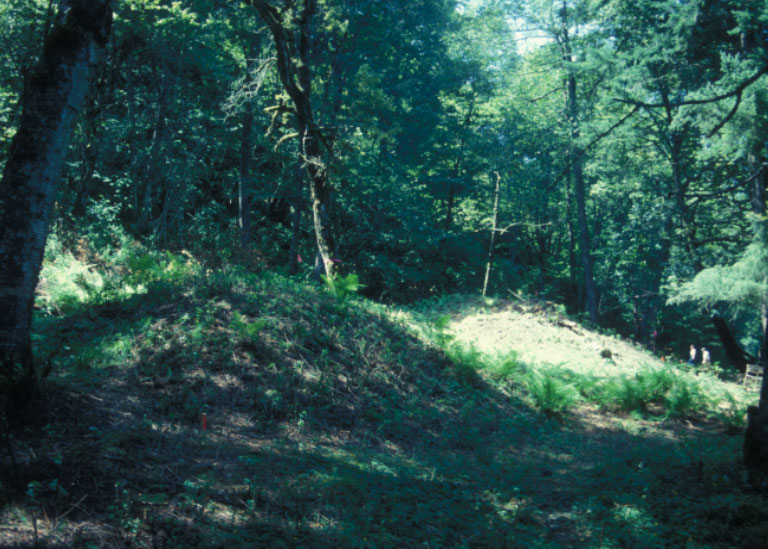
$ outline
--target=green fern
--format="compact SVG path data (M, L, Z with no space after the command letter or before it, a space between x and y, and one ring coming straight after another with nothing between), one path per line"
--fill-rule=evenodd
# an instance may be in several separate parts
M268 324L267 320L263 319L259 319L253 322L248 322L243 315L236 311L233 311L230 323L230 327L243 341L248 342L252 340L258 336Z
M555 376L548 372L539 373L535 372L529 376L527 384L528 389L535 406L540 410L550 415L560 415L576 404L580 401L580 396L578 390L572 385L559 380Z
M359 281L359 275L352 273L344 277L338 276L328 277L330 276L324 276L323 278L329 290L339 303L342 304L346 302L349 297L357 293L360 289L364 287Z

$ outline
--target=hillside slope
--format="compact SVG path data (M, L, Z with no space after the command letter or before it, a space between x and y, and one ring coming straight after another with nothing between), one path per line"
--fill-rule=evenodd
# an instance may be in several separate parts
M47 351L54 370L36 414L29 414L27 425L4 437L0 468L0 544L4 547L295 547L593 547L670 545L752 546L768 534L767 500L747 491L740 460L741 433L723 418L707 419L720 405L702 401L661 417L588 402L587 395L598 391L593 383L563 410L549 412L535 396L538 368L513 360L500 369L475 352L464 353L447 332L427 319L450 313L460 327L462 322L507 332L510 319L494 329L493 313L466 300L462 308L395 310L274 275L252 275L241 270L163 269L144 279L146 292L127 295L105 294L37 316L38 346ZM675 390L693 391L697 384L664 386L670 403ZM557 396L565 385L553 378L547 390Z
M586 329L559 313L554 305L543 302L532 302L493 300L489 307L482 299L462 299L465 308L470 303L469 314L464 314L455 306L449 330L463 344L474 347L487 355L516 353L521 361L535 365L561 366L578 373L608 376L619 373L632 374L646 367L663 367L663 363L644 349L618 337L605 335Z

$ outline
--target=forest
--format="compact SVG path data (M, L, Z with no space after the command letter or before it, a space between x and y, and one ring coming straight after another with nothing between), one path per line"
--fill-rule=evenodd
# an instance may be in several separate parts
M0 547L758 547L768 534L768 383L745 378L768 364L768 0L0 0Z

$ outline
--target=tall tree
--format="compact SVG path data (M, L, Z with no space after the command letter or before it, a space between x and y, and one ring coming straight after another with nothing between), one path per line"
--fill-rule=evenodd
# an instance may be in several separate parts
M38 279L57 185L73 128L85 99L98 54L105 45L111 25L112 13L109 0L62 0L57 18L45 40L41 59L23 92L23 112L18 130L13 139L0 186L0 372L7 390L14 386L34 387L35 378L30 335L34 294Z
M317 248L327 276L333 277L335 268L332 256L333 245L329 210L330 206L331 189L328 179L328 169L323 160L323 147L327 145L321 128L317 123L312 95L312 66L313 20L317 10L317 0L302 0L298 2L286 0L278 8L265 0L252 0L252 5L269 29L275 43L278 73L285 90L293 104L300 157L306 168L310 185Z

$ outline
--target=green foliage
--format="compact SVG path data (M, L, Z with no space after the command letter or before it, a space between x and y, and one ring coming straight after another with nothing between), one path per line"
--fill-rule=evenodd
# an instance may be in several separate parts
M746 249L738 261L728 266L717 266L702 270L690 281L677 286L673 283L672 296L669 301L673 304L691 301L710 307L715 306L719 303L726 302L738 308L753 308L758 304L768 300L768 283L764 274L768 268L768 252L763 242L753 242Z
M623 377L616 380L610 380L599 386L595 394L590 396L604 407L626 413L634 412L645 413L651 404L664 404L666 396L672 388L679 383L679 378L672 372L660 369L646 369L637 373L633 378Z
M527 389L536 407L548 415L559 416L580 402L581 398L576 387L559 379L556 374L548 371L533 371L527 377L525 381Z
M443 349L445 354L450 361L458 378L466 383L475 384L479 382L480 378L478 372L485 367L484 358L480 352L473 347L468 348L456 343L452 343Z
M353 272L343 277L338 275L333 277L323 276L325 282L327 287L339 304L343 305L350 297L355 295L364 286L360 284L358 275Z
M245 341L250 341L257 337L268 324L267 319L258 319L250 323L242 314L237 311L233 311L232 315L232 319L230 323L230 328Z
M675 384L669 391L666 397L666 407L670 415L686 417L696 413L701 412L706 409L709 403L706 395L699 384L692 380L681 378Z
M528 371L528 366L520 360L517 353L513 351L504 356L500 356L489 358L484 369L490 376L498 381L513 381L524 376Z
M90 266L78 260L69 252L64 252L59 256L45 262L41 271L39 291L37 302L49 312L68 312L83 303L89 303L94 301L105 284L104 277Z

